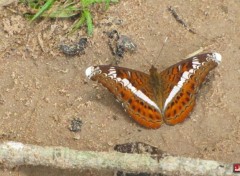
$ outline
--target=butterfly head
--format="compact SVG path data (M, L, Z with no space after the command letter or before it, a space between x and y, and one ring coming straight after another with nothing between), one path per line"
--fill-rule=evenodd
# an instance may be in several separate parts
M157 73L157 68L152 65L149 71L151 76L153 74L156 73Z

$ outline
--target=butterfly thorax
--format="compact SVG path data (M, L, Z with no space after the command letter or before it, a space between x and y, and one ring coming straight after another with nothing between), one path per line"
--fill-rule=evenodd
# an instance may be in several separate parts
M153 92L155 96L154 95L155 99L154 100L161 110L163 107L163 85L161 77L159 73L158 73L156 68L152 65L152 66L149 71L150 73L150 83L153 89Z

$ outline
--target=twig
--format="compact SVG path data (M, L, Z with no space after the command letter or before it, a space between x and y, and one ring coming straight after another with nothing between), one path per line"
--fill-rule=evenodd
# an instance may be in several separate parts
M200 48L192 53L187 55L185 58L186 59L194 56L204 51L204 49L205 48L201 47Z
M237 175L232 172L233 169L232 164L228 164L222 163L215 161L196 159L181 157L176 157L165 154L161 156L158 160L154 159L151 155L139 154L129 154L117 152L104 152L82 151L72 150L68 148L60 147L44 147L33 145L24 144L16 142L6 142L1 144L0 145L0 164L1 164L7 167L14 167L22 165L31 165L35 166L40 165L47 166L51 166L59 168L65 168L71 169L75 168L82 169L99 169L120 170L128 172L139 172L158 173L162 173L168 175L173 175L177 173L179 175L219 175L217 176L225 175Z
M195 34L196 34L196 32L190 28L188 26L184 21L185 20L181 19L175 10L176 9L172 9L174 8L170 6L169 8L168 6L168 9L178 23L182 24L190 33Z

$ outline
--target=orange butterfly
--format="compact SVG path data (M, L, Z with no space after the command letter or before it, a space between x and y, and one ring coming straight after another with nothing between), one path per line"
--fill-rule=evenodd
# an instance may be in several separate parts
M106 65L92 66L86 69L86 76L91 80L100 82L105 87L120 101L125 109L132 118L140 124L148 128L159 128L163 122L169 125L174 125L181 122L188 117L194 106L195 105L196 95L201 85L210 71L216 67L221 61L221 55L218 53L206 53L189 58L169 67L162 72L158 73L156 68L153 65L150 70L150 75L136 70L115 66Z

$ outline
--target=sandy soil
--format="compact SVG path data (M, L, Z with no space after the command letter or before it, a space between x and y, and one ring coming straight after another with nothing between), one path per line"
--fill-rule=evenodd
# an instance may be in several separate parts
M63 146L79 150L112 151L115 144L137 141L148 143L172 154L229 162L240 162L240 130L239 126L240 120L240 89L240 30L240 2L235 0L207 1L175 0L171 1L161 0L136 1L126 0L114 5L106 12L102 12L94 17L95 25L94 36L89 39L90 43L82 56L67 57L59 51L59 44L66 42L76 42L82 37L86 35L84 29L71 36L65 35L71 22L64 20L45 20L30 24L18 11L19 7L13 6L0 10L0 135L0 142L7 141L17 141L44 146ZM198 97L196 106L190 117L184 123L173 126L164 125L156 130L145 129L132 121L109 92L94 82L88 81L85 76L85 70L89 65L108 64L114 60L107 43L108 39L104 32L116 29L121 33L131 37L139 47L135 54L126 54L119 65L147 72L153 63L161 70L179 61L202 47L206 51L216 51L222 54L223 60L219 67L214 70L206 84L202 88ZM5 176L9 175L34 176L43 175L47 176L76 175L112 175L112 172L62 170L45 167L21 167L14 170L0 169L0 175ZM191 28L195 30L197 34L192 34L176 21L167 9L168 6L172 6ZM83 123L81 131L76 133L70 131L69 126L73 118L80 118ZM168 40L160 54L160 50L167 36ZM118 20L122 20L121 24L115 24Z

